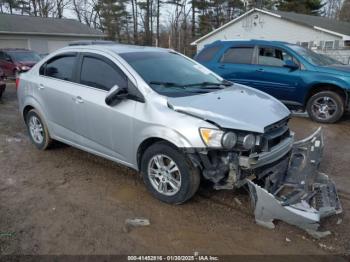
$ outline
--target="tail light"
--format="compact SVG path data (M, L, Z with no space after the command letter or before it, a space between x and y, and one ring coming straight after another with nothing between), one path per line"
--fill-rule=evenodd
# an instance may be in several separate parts
M20 80L17 76L15 83L16 87L17 90L19 88Z

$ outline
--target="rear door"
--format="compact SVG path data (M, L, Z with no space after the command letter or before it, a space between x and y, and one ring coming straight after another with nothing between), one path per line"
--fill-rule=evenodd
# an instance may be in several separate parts
M251 86L255 71L255 65L252 64L254 57L254 46L237 46L226 49L213 69L216 72L225 79L227 80L246 85Z
M256 58L257 69L254 78L254 87L263 91L281 100L288 102L294 100L295 93L298 86L302 85L301 71L300 70L301 65L298 60L292 56L289 52L280 48L276 48L271 46L258 46L258 54ZM293 69L285 67L285 61L290 60L299 65L299 69Z
M105 99L108 92L114 85L130 88L132 84L127 76L116 63L116 62L102 55L89 53L83 53L80 58L79 67L79 95L82 101L81 104L76 105L79 117L79 128L78 132L81 137L82 144L87 147L106 156L112 157L126 163L131 159L133 139L133 122L135 107L138 102L130 99L127 99L114 106L109 106L105 103Z
M80 102L76 99L79 95L76 85L77 53L65 53L56 56L46 62L40 69L40 76L38 85L35 91L36 93L36 98L40 100L39 102L43 107L50 127L52 127L54 135L62 139L70 141L75 143L79 143L79 137L76 133L79 125L75 108L75 104Z

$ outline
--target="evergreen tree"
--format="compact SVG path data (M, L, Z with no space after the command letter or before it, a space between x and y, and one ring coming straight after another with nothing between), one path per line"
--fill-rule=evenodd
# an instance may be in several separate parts
M340 12L339 19L343 21L350 22L350 0L345 0L345 2L344 2Z
M325 5L322 0L297 0L299 1L291 0L279 0L278 4L277 5L278 10L290 12L294 12L299 13L311 15L320 15L322 14L322 10Z
M127 23L127 16L128 14L126 10L126 6L127 0L99 0L99 8L100 12L102 29L106 32L109 40L122 40L122 32L124 28Z

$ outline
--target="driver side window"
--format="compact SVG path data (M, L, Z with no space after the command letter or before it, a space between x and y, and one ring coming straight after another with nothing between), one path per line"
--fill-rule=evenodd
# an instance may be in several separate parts
M300 66L300 63L292 56L285 51L276 48L270 47L259 47L258 52L258 64L261 65L277 67L283 67L288 60L292 61L296 64Z
M115 85L122 87L127 87L128 83L127 81L127 77L113 62L106 59L93 56L85 55L82 62L80 77L80 83L84 85L90 86L95 88L103 90L108 91Z

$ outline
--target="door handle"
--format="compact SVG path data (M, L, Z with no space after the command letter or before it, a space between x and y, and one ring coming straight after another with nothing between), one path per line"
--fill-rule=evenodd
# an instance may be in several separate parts
M72 98L75 103L78 104L84 103L84 101L80 96L76 96L78 97Z
M264 72L265 70L261 68L256 70L258 72Z
M39 90L43 90L45 87L43 84L39 84Z

